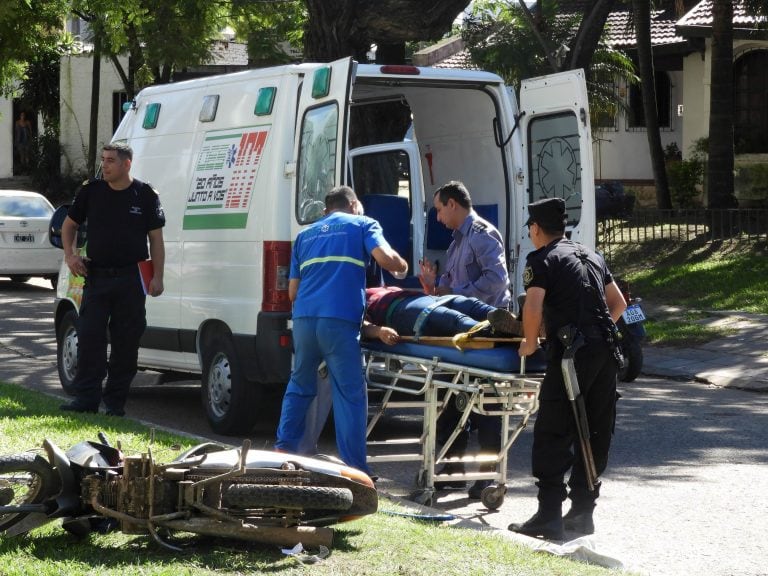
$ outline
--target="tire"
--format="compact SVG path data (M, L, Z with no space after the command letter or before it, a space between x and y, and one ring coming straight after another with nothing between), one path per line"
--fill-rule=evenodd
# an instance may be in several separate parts
M62 388L68 394L72 396L75 392L73 384L75 376L77 372L78 354L77 313L73 310L69 310L64 315L57 329L57 368Z
M52 466L42 456L32 453L23 453L14 455L0 456L0 492L3 496L2 503L7 506L39 503L58 492L60 482ZM6 530L22 521L29 513L9 513L0 515L0 532Z
M214 336L203 349L202 399L209 423L214 431L219 434L232 436L248 434L256 424L258 392L257 384L246 381L231 339L226 335L219 333Z
M25 283L31 279L31 276L25 275L11 275L10 278L11 282L18 283Z
M222 505L226 507L245 509L262 508L274 508L308 510L344 511L352 507L353 499L353 493L347 488L307 486L243 484L233 484L222 495Z
M627 342L622 342L621 349L624 359L624 366L619 372L618 376L620 381L625 382L632 382L640 375L643 364L643 353L642 348L639 342L635 340L631 340Z

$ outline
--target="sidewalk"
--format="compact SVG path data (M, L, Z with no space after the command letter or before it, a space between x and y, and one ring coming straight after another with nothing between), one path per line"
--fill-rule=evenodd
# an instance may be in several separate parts
M643 374L700 381L720 387L736 388L768 393L768 315L728 311L709 311L708 317L696 322L702 325L728 330L729 335L706 343L683 347L673 346L667 347L645 345ZM654 307L665 315L673 315L677 310L672 307Z

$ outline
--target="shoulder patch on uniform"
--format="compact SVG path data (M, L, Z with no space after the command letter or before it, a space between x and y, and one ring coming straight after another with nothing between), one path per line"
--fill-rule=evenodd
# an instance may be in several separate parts
M84 180L81 186L86 186L94 183L98 181L100 179L94 178L89 178L85 180Z
M472 229L476 231L485 231L489 229L490 227L489 223L486 222L482 220L475 220L472 225Z
M526 288L529 285L533 278L533 271L531 267L532 266L526 266L524 269L522 277L523 283Z

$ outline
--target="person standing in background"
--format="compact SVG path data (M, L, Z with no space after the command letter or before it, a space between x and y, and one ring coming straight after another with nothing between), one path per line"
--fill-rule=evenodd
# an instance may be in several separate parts
M31 151L32 139L32 124L28 119L25 111L20 111L19 118L15 121L14 128L14 145L18 155L21 171L25 173L30 170Z
M75 400L60 407L62 411L96 413L103 400L108 415L123 416L130 385L136 373L140 339L146 327L145 292L137 264L151 256L154 272L148 288L149 295L154 297L162 295L165 254L162 229L165 224L165 215L157 192L149 185L131 177L132 149L126 144L110 144L102 147L102 179L88 181L81 187L62 225L62 239L66 264L72 274L85 277L82 302L79 312L77 373L73 381ZM88 234L87 259L77 253L76 239L77 229L87 221ZM107 328L112 351L107 359ZM106 382L102 392L102 383L106 375Z

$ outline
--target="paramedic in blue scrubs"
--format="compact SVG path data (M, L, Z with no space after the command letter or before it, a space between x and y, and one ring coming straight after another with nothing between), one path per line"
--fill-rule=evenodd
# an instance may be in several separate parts
M445 270L438 278L436 268L430 261L422 262L420 278L424 291L428 294L442 295L455 294L477 298L492 306L508 308L510 301L509 280L502 237L498 230L474 211L470 195L463 182L451 181L436 190L433 199L438 221L452 231L452 242L447 249ZM472 415L472 423L478 427L478 436L481 452L497 454L501 445L501 420L497 417ZM447 438L460 416L458 411L446 412L438 425L438 436ZM470 498L480 499L483 489L491 484L491 480L477 480L469 489ZM452 456L462 455L467 442L465 433L455 441L451 451ZM448 463L439 474L464 473L464 463ZM436 482L437 488L458 488L464 485L464 481ZM485 472L493 471L495 465L483 464L479 470Z
M325 199L325 216L299 233L293 245L289 283L289 296L293 304L294 368L284 396L275 449L295 453L304 434L307 411L317 393L317 373L322 360L326 363L331 383L337 446L340 458L347 464L369 473L366 458L367 393L361 366L360 331L365 309L366 268L371 257L384 269L394 274L404 275L408 268L407 262L385 241L381 227L376 220L360 215L359 202L353 190L345 185L332 189Z

